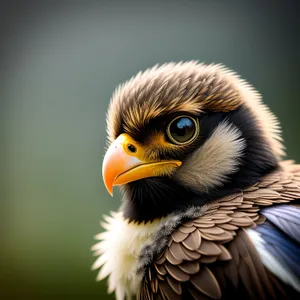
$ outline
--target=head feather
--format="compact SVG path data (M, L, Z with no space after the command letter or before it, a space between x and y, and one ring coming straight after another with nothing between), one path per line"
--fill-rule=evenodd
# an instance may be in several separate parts
M124 131L128 133L140 132L149 121L155 118L168 114L178 112L188 112L192 114L198 114L202 111L222 112L226 112L234 110L243 105L247 106L252 112L256 119L261 129L264 136L269 143L276 157L281 157L284 153L284 148L281 142L279 121L277 119L266 106L262 103L260 94L249 84L243 80L235 73L220 65L207 65L194 61L177 63L171 62L160 66L158 65L139 73L128 81L118 87L112 96L107 115L107 121L108 141L112 142L118 135Z

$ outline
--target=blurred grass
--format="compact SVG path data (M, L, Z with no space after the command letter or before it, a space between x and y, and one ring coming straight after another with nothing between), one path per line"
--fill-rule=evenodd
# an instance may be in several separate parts
M117 209L120 204L120 194L116 193L114 198L110 198L103 185L101 177L101 166L105 144L105 112L114 87L140 70L158 63L195 59L208 62L222 62L238 72L253 84L263 94L265 101L279 117L282 123L289 157L300 161L299 127L298 74L299 32L295 32L298 14L296 8L289 1L278 7L270 2L218 1L137 2L91 1L60 5L27 5L10 7L3 22L12 30L4 38L0 73L2 106L1 124L4 131L3 156L5 160L4 168L1 230L2 238L0 264L0 299L113 299L106 295L106 282L95 283L96 272L89 271L94 260L90 248L94 242L93 236L101 230L98 222L103 213Z

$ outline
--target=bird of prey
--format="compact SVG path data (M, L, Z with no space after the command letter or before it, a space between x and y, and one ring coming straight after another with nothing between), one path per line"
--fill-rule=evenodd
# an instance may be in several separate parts
M103 179L108 192L112 194L114 186L120 186L123 197L119 211L110 213L102 224L105 231L96 235L97 243L92 249L97 257L92 269L100 269L97 280L108 277L108 292L115 292L117 299L213 299L300 299L300 166L291 161L283 161L284 152L279 123L267 106L263 104L260 94L249 84L233 72L221 65L208 65L193 61L158 65L138 74L115 90L109 106L107 116L108 149L103 160Z

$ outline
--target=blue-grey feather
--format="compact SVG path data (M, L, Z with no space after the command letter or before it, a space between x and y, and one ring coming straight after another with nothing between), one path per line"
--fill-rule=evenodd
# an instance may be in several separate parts
M269 207L262 210L261 213L274 225L285 233L289 237L293 239L300 244L300 207L292 205L278 205L280 206Z
M281 263L282 267L292 273L299 278L300 276L300 244L288 234L284 231L278 226L278 227L267 220L264 224L260 225L253 229L259 233L261 237L264 241L264 246L267 251L277 260ZM300 230L300 226L298 226L298 230ZM282 223L279 224L282 225Z

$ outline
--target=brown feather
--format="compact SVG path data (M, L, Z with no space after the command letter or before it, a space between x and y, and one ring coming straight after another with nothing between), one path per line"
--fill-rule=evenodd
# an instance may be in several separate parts
M199 253L203 255L211 255L216 256L220 255L222 251L221 250L219 246L216 243L204 240L203 240L199 249L198 250Z
M186 234L192 233L195 229L196 231L196 227L192 226L193 227L185 227L184 225L180 227L179 226L179 231L181 231L183 233L188 233Z
M196 230L190 234L189 235L186 239L182 241L182 244L188 249L192 251L197 250L199 247L201 243L201 235L199 231L197 230Z
M182 259L178 260L178 259L174 257L170 250L170 248L167 248L166 252L165 254L168 261L173 265L179 265L182 261Z
M182 293L182 289L180 283L171 277L169 276L167 276L167 281L170 286L172 289L176 294L181 295Z
M151 274L145 276L141 293L141 299L169 299L171 290L175 295L195 299L216 299L230 297L234 294L240 298L257 299L287 299L290 295L294 295L290 288L286 286L272 275L264 266L257 252L244 229L265 222L265 217L259 214L260 208L271 204L275 204L300 198L300 167L284 162L281 169L275 171L260 182L243 192L228 196L216 201L207 208L205 215L184 223L172 233L171 240L167 249L158 256L156 263ZM156 294L155 292L157 283L152 283L156 279L159 287L164 284ZM145 282L151 281L150 285Z
M194 286L196 288L202 293L213 299L220 299L221 297L221 291L218 283L215 277L211 271L206 267L203 267L198 274L191 277L191 282Z
M190 275L195 274L198 272L199 272L200 268L200 264L196 261L191 262L187 261L188 262L183 262L183 263L179 265L179 268L186 273Z
M165 265L166 268L168 272L172 277L180 282L188 281L190 278L190 276L184 272L179 268L167 262Z
M222 245L217 246L221 249L221 253L218 259L221 261L225 261L233 259L232 258L232 257L230 253L223 245Z
M180 299L180 295L179 295L173 290L171 285L170 285L169 281L167 282L163 282L159 287L160 290L162 294L164 299L171 300L173 300ZM168 280L168 277L167 278Z
M178 230L176 232L175 230L172 234L173 241L177 242L178 243L182 241L189 235L188 233L184 233Z
M186 261L187 261L191 260L189 256L183 251L183 246L179 243L174 242L169 249L170 251L177 260Z
M167 272L166 271L165 267L161 264L154 263L154 266L156 270L159 274L163 276L164 274L165 276Z

